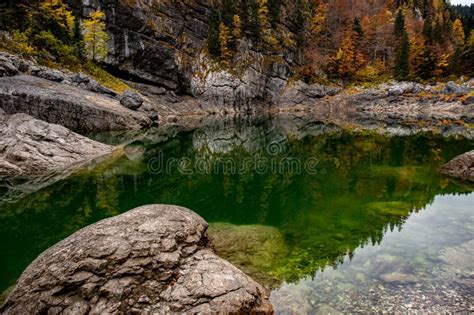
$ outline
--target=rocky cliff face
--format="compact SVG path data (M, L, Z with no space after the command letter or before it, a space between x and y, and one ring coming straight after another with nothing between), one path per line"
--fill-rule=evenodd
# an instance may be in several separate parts
M71 6L78 10L86 17L91 10L102 9L106 15L107 30L109 35L109 53L105 61L111 70L127 78L142 82L160 86L172 91L183 92L190 92L190 60L195 58L201 50L207 36L211 6L210 1L151 1L135 0L131 1L115 0L85 0L81 2L75 1L69 1Z
M216 10L216 3L210 0L198 1L185 0L180 1L109 0L85 0L81 2L69 1L71 5L85 16L91 11L99 8L105 12L107 29L109 36L109 53L105 61L111 72L128 80L155 85L177 94L191 94L206 102L210 102L225 108L248 109L251 104L277 102L286 89L291 73L291 68L296 64L297 54L296 49L285 48L279 49L279 53L263 52L261 48L255 46L247 39L239 41L233 64L237 65L237 69L224 69L211 60L206 53L206 40L208 36L211 13ZM291 4L284 4L279 29L289 38L296 38L295 17Z

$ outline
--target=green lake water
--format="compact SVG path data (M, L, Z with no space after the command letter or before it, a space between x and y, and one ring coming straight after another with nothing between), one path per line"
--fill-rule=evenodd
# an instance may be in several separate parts
M452 157L474 148L474 142L430 134L399 137L389 137L364 132L342 131L333 126L318 124L295 125L269 120L209 123L187 131L171 127L153 130L125 148L125 152L38 190L20 196L4 182L0 188L0 235L1 241L0 292L10 287L29 263L45 249L84 226L144 204L159 203L175 204L191 208L210 223L210 234L219 255L229 260L271 290L271 300L278 313L314 313L318 312L384 310L406 311L412 309L439 311L472 310L474 275L472 260L474 251L474 195L472 186L457 183L437 175L438 168ZM96 138L112 143L119 141L114 135L106 134Z

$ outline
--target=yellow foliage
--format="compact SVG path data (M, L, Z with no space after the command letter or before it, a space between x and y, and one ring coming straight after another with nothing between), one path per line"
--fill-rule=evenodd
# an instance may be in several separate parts
M90 18L84 22L83 28L85 48L87 53L92 60L103 59L107 56L107 45L108 37L105 31L105 23L102 21L105 15L102 11L98 10L90 13Z
M275 50L279 48L279 41L275 36L272 31L271 25L268 17L269 13L268 4L268 0L258 0L258 18L262 36L263 42L267 44L271 49Z
M314 12L313 16L310 21L310 29L313 35L316 35L320 33L323 29L326 20L326 16L328 11L328 4L324 3L320 3L316 8Z
M357 71L355 76L358 81L367 82L375 82L380 81L383 70L383 66L380 62L375 65L368 65L362 68Z
M352 77L356 72L365 62L364 57L360 53L356 51L353 41L353 33L348 33L344 38L342 44L337 53L335 57L331 57L328 65L330 72L337 74L343 78Z
M450 65L451 55L450 53L445 53L441 55L436 64L436 68L434 74L437 76L439 76L446 72L449 68Z
M13 52L20 55L24 57L28 57L34 54L34 49L29 43L28 34L25 32L21 32L18 30L16 30L12 32L12 42L10 47Z
M268 0L258 0L258 17L260 26L263 32L271 27L268 17L269 10L268 9Z
M467 41L468 46L473 47L474 47L474 30L471 30L469 37Z
M103 69L91 62L87 62L84 68L85 72L92 76L98 82L106 87L111 89L119 93L121 93L130 88L129 86L119 79L113 76L109 73Z
M65 4L60 0L46 0L41 4L40 8L45 11L60 25L68 30L71 35L74 29L74 25L75 19L71 12L67 8Z
M233 25L232 31L232 35L235 37L233 38L239 39L241 36L241 20L238 14L233 16L232 27Z
M225 22L221 22L219 26L219 39L220 51L222 59L226 61L231 59L232 57L232 53L229 47L231 39L228 27L223 23Z
M455 45L459 47L463 46L464 45L465 37L464 31L462 23L458 17L454 22L452 27L453 39Z

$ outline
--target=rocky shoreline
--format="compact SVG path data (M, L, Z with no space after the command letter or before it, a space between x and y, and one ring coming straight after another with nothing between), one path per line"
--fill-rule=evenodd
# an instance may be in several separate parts
M450 136L474 139L474 96L474 78L459 85L452 82L430 86L409 82L390 82L370 89L356 88L342 90L317 84L309 85L300 81L290 83L274 92L272 104L257 102L250 107L233 106L235 99L229 104L199 92L195 96L177 95L157 86L127 82L137 90L128 90L120 94L105 87L87 75L40 66L34 60L27 60L11 54L0 52L0 116L3 123L0 128L2 135L0 161L0 176L7 178L26 174L44 175L50 172L78 166L96 156L112 151L111 147L102 152L96 152L91 147L100 147L100 143L94 143L78 137L74 132L86 135L92 132L117 131L143 133L142 129L158 124L174 126L183 129L191 129L207 120L228 119L233 116L268 117L283 121L296 128L304 129L315 124L326 124L349 129L374 131L378 133L403 136L424 132L432 132ZM23 115L21 126L10 126L18 113L32 116L30 123ZM23 137L17 138L12 130L20 128L24 129ZM23 153L11 154L19 148L29 148ZM285 72L283 68L275 67L275 73ZM43 123L41 128L31 127ZM76 151L71 155L73 145Z
M234 115L270 116L288 122L288 128L307 129L316 124L401 135L423 132L437 132L443 135L474 139L474 100L472 96L474 80L458 84L428 86L407 82L394 82L369 89L343 89L316 84L310 85L299 81L273 89L272 102L256 101L250 108L247 85L238 92L241 82L236 80L231 88L221 80L235 80L224 75L215 79L213 87L204 86L192 95L182 95L148 84L129 82L134 89L120 94L101 85L86 75L51 69L6 53L0 53L0 178L48 174L83 167L87 162L114 152L114 147L89 139L81 134L109 131L137 131L158 124L182 129L190 128L208 118L217 120ZM130 311L211 312L215 311L242 312L271 312L265 289L240 271L213 253L207 240L207 223L189 210L171 206L145 206L123 215L102 221L80 231L46 251L27 269L0 312L8 314L50 309L59 312L115 312ZM469 159L461 158L443 168L442 173L472 180L472 155L470 151ZM90 252L83 248L100 248L105 235L109 241L103 254ZM117 226L122 226L125 234L118 238ZM158 273L148 273L149 268L158 268ZM285 73L284 69L276 68L275 73ZM157 249L152 240L161 240ZM221 95L230 95L230 99L223 100ZM238 98L244 94L246 102ZM48 177L46 183L55 180Z

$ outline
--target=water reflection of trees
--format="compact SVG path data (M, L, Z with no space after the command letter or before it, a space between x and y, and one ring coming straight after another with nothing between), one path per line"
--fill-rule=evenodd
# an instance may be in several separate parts
M82 171L11 204L2 205L0 235L6 241L1 245L4 258L0 263L0 269L6 274L1 276L0 286L4 287L11 283L34 257L47 247L86 225L143 204L156 203L179 204L190 208L202 215L208 222L227 222L237 225L257 224L276 227L283 236L285 247L280 255L270 265L266 264L258 271L277 279L292 281L330 265L335 266L346 257L352 257L359 246L380 243L387 230L400 229L411 211L419 211L432 202L436 194L462 192L461 188L436 175L440 164L469 148L470 143L426 135L400 138L358 133L342 132L332 129L328 134L326 126L313 126L310 133L289 132L272 123L263 122L256 126L235 128L233 124L214 127L196 137L196 133L188 132L159 143L148 140L144 159L132 159L122 156L103 163L94 169ZM203 174L183 175L176 168L165 174L152 174L147 171L146 162L161 152L165 158L227 157L239 161L254 154L268 154L264 147L276 139L285 142L285 152L281 152L281 156L290 156L304 160L310 157L318 157L318 174L270 173L258 175L251 171L238 174Z

